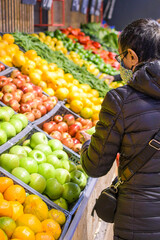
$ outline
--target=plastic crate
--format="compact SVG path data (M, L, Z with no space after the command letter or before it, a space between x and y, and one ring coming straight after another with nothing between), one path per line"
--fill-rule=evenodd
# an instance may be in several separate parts
M55 107L50 111L40 118L35 120L36 121L30 122L29 120L29 123L36 124L37 122L40 123L44 121L49 118L50 114L49 116L49 113L53 114L51 113L55 111L54 109L58 109L56 107L58 103L57 103ZM13 70L15 70L18 68L10 68L6 70L5 70L1 76L3 76L10 77ZM46 96L50 96L48 94L43 91L42 90L43 94L45 94ZM5 103L4 105L6 106Z
M73 112L62 104L64 103L62 101L59 105L59 108L57 108L57 111L52 112L48 114L49 116L49 118L42 122L36 122L38 123L34 125L38 126L42 131L43 125L46 122L48 122L52 120L50 119L56 115L60 115L63 116L67 114L71 114L74 115L75 119L79 118L80 116ZM76 163L79 164L80 162L80 155L64 145L63 145L65 150L67 151L70 156L71 160L72 160ZM46 135L52 138L52 137L45 132Z
M27 129L26 133L24 133L23 137L22 135L20 140L17 136L17 142L15 138L14 145L16 144L21 145L22 145L22 144L26 139L30 139L33 133L34 134L36 132L41 132L46 133L42 131L42 130L35 126L30 125L31 128L32 126L32 129ZM71 204L70 203L69 210L67 211L63 209L63 211L65 211L72 215L74 214L82 200L84 196L84 194L83 194L86 188L85 186L85 188L81 193L78 200ZM4 149L3 154L5 151L5 153L9 151L9 150L13 145L12 141L9 146L8 144L8 147ZM47 198L35 190L33 189L36 193L38 195L43 199L47 199ZM57 207L57 205L50 200L48 200L52 206L53 203L53 208L55 204ZM47 136L49 140L54 139L49 136ZM68 152L67 152L65 148L63 149L69 156ZM72 159L70 157L70 155L69 158L71 161ZM86 186L88 187L88 182ZM62 208L58 206L61 210ZM1 151L0 153L2 153ZM26 186L28 186L27 184Z
M40 196L43 201L47 204L49 210L53 208L59 210L60 210L64 213L66 217L66 221L64 225L62 227L62 232L60 237L59 240L62 240L64 237L68 229L69 225L71 221L71 216L68 212L61 208L60 207L49 200L42 195L40 194L36 191L11 174L2 168L0 166L0 177L8 177L12 179L15 185L16 184L21 185L25 190L28 194L34 194Z
M12 67L9 67L3 63L1 61L0 63L1 63L6 66L7 66L7 67L4 71L0 72L0 76L3 76L10 77L10 73L17 68Z

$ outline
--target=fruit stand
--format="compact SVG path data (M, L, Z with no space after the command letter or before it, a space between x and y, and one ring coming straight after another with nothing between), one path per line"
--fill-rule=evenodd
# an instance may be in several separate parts
M108 30L115 42L111 50L111 41L109 46L97 42L80 30L69 27L65 29L28 34L20 32L5 34L1 33L0 42L0 175L0 181L4 184L11 181L11 186L6 185L0 192L0 200L9 205L11 201L19 201L21 212L16 216L2 212L0 203L0 234L7 239L16 238L21 235L25 239L23 229L27 228L28 234L42 240L49 231L47 240L60 239L81 239L86 232L85 224L88 228L88 217L92 222L91 211L97 197L102 190L98 187L110 183L115 174L116 164L107 176L98 180L88 177L82 168L80 162L80 150L83 142L81 130L93 134L95 125L98 120L102 102L107 91L114 87L122 86L123 82L110 83L107 77L109 75L113 76L119 73L119 64L115 61L116 50L116 44L118 33ZM108 226L103 223L99 224L99 219L95 216L93 223L88 230L88 234L92 240L99 232L97 225L104 229L104 236L100 239L105 239ZM9 187L15 188L20 188L23 193L23 202L10 194ZM1 222L1 217L4 222L10 221L14 226L11 232L7 232L5 226ZM30 221L36 222L39 227L31 228ZM36 206L40 202L44 206L41 210ZM30 203L34 198L35 208ZM47 229L47 223L51 224L51 229ZM42 216L45 207L46 215Z

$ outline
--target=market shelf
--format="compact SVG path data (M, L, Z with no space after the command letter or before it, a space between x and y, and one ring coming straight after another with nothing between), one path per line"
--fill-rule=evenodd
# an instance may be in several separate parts
M11 174L1 167L0 168L0 177L8 177L12 179L15 185L16 184L21 185L25 190L28 194L34 194L39 196L47 205L49 210L53 208L61 211L65 214L66 218L66 222L65 223L62 227L62 232L60 237L59 240L63 240L66 233L70 224L71 220L71 216L68 212L61 208L57 205L55 204L51 201L42 195L40 194L32 188L30 187L26 184Z

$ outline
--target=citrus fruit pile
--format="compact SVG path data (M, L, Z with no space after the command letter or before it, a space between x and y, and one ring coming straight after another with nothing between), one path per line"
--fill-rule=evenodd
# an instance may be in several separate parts
M14 184L13 180L7 177L0 177L0 239L3 240L54 240L59 238L61 234L61 226L65 223L66 219L65 214L59 210L53 209L49 210L46 204L39 196L31 194L27 196L24 188L20 185Z

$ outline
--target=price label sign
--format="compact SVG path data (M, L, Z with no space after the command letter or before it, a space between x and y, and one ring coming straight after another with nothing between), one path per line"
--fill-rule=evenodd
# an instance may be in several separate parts
M80 0L73 0L72 2L71 11L75 11L78 12L80 8Z
M82 2L81 9L81 13L86 14L87 12L89 1L90 0L83 0Z

